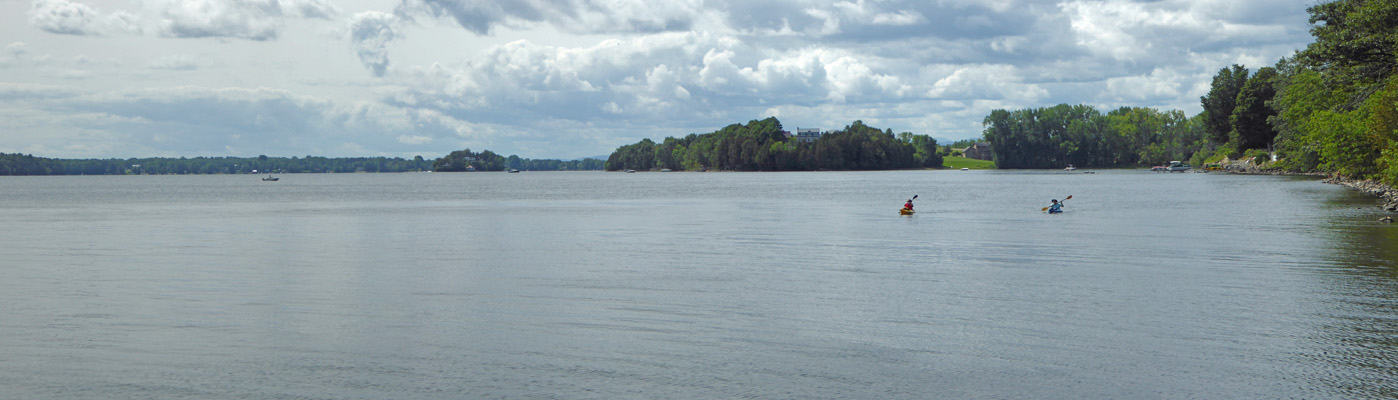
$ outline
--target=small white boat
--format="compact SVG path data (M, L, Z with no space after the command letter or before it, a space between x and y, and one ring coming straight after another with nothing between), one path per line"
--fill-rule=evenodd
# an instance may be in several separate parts
M627 173L634 173L637 171L630 169L624 171Z
M969 168L963 168L965 167L961 168L961 171L969 171Z
M279 179L279 177L275 177L269 174L267 177L262 178L262 181L278 181Z

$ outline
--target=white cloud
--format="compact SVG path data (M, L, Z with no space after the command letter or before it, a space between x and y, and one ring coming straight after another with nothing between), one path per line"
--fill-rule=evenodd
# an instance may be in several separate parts
M873 24L880 25L905 26L918 24L924 22L924 17L919 13L909 10L901 10L894 13L881 13L874 15L871 21Z
M191 54L176 54L151 60L147 65L150 69L165 70L194 70L211 66L212 62L197 55Z
M105 12L82 3L65 0L34 0L29 12L31 25L48 32L73 35L104 36L120 33L142 34L147 32L166 37L189 38L216 37L239 38L259 41L275 39L290 19L331 19L340 12L326 0L153 0L146 4L146 9L133 12L122 10Z
M228 37L255 40L267 40L276 38L286 18L307 18L328 19L339 12L323 0L172 0L164 3L160 12L159 33L164 36L189 38L206 37Z
M15 42L6 46L5 49L4 57L0 57L0 66L6 66L20 62L26 58L28 54L28 45L23 42Z
M431 143L433 140L433 138L427 136L415 135L400 135L397 139L399 143L414 145L419 145Z
M139 33L141 29L135 15L121 11L105 13L84 4L61 0L34 0L30 12L30 22L36 27L52 33L75 35L90 35L101 36L116 33Z
M891 25L898 26L911 25L923 22L924 18L919 12L907 9L892 11L886 11L865 0L858 0L854 2L846 1L835 2L831 7L837 12L826 15L840 15L842 20L857 21L866 21L875 25Z
M489 35L498 27L520 27L535 23L546 23L573 33L657 32L687 30L695 24L694 17L711 11L703 8L705 2L698 0L683 0L659 2L642 0L580 0L566 1L544 0L488 1L460 0L402 0L394 12L411 17L428 16L453 19L460 27L480 35Z
M1008 100L1024 104L1032 104L1048 96L1049 92L1038 85L1024 83L1016 68L1008 65L976 65L974 66L957 66L953 72L936 81L927 94L930 98L962 100L975 99Z
M1159 68L1154 70L1148 75L1110 78L1105 81L1106 90L1102 94L1108 98L1101 99L1116 104L1133 104L1156 103L1181 97L1193 82L1197 80L1199 76L1182 74L1172 69Z
M0 68L13 67L22 67L27 66L31 67L46 66L51 63L52 55L48 54L38 54L30 51L30 46L24 42L13 42L5 47L3 54L0 54Z
M350 40L360 61L376 76L384 76L389 65L389 60L386 47L389 42L399 37L395 25L399 23L398 17L388 13L369 11L355 14L350 23Z
M1079 45L1093 53L1109 56L1118 61L1144 61L1175 57L1192 48L1207 48L1223 43L1239 44L1264 42L1288 39L1289 29L1275 24L1259 25L1232 22L1215 13L1217 11L1207 3L1200 5L1176 2L1139 3L1120 0L1098 1L1076 1L1059 2L1059 6L1071 19L1071 26Z

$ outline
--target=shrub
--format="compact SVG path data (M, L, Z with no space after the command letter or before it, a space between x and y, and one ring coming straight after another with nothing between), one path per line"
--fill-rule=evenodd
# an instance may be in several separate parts
M1271 160L1269 152L1263 149L1249 149L1244 154L1244 158L1250 159L1254 164L1260 164Z

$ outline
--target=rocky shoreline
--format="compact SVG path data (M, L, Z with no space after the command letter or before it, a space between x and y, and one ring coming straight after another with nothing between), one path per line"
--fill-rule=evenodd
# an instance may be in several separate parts
M1379 198L1383 201L1381 207L1385 210L1392 212L1398 211L1398 190L1375 180L1360 180L1348 178L1337 175L1331 175L1320 173L1302 173L1290 172L1270 167L1270 163L1253 163L1246 161L1236 161L1225 159L1222 163L1222 169L1227 172L1238 174L1296 175L1302 175L1325 176L1321 182L1340 185L1354 189ZM1383 222L1392 222L1392 217L1384 217Z
M1381 198L1384 203L1382 207L1388 211L1398 211L1398 190L1374 180L1359 180L1336 176L1331 176L1323 180L1325 183L1338 184Z

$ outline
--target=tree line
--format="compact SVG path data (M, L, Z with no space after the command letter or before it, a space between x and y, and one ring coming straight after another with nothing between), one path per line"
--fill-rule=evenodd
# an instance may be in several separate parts
M1202 147L1204 134L1200 117L1187 117L1181 110L1161 111L1149 108L1123 107L1103 114L1091 106L1061 104L1051 107L1011 111L994 110L984 120L984 138L990 143L997 168L1060 168L1070 165L1081 167L1109 167L1156 164L1188 159Z
M452 155L431 161L418 156L411 159L380 157L360 157L332 158L315 156L297 157L226 157L94 159L63 159L36 157L32 155L0 153L0 175L116 175L139 174L231 174L254 173L329 173L386 172L452 171L444 161ZM497 164L483 165L482 171L498 171L508 168L527 170L600 170L604 162L594 159L568 161L544 159L528 159L513 156L501 157ZM470 153L469 149L452 153Z
M1122 108L1103 114L1085 105L1016 110L996 110L984 119L984 138L991 143L998 168L1058 168L1067 164L1096 167L1141 166L1185 159L1196 165L1229 159L1247 159L1279 169L1297 172L1321 172L1361 179L1375 179L1398 186L1398 76L1398 34L1398 2L1374 0L1339 0L1308 7L1314 43L1271 66L1252 71L1241 65L1224 66L1213 78L1209 92L1200 98L1202 111L1190 118L1177 111L1160 111L1143 108ZM1268 164L1273 154L1279 161Z
M432 170L440 172L485 171L502 171L507 169L545 171L572 170L601 170L603 166L603 161L591 158L567 161L552 159L534 159L522 158L515 155L505 157L488 150L473 153L469 148L452 152L432 163Z
M775 116L760 120L753 120L745 124L733 124L711 133L691 134L681 138L668 137L658 144L648 138L634 144L622 146L610 155L605 164L605 170L692 170L765 171L840 170L868 170L941 167L943 158L935 140L929 136L905 132L895 135L891 129L880 130L857 120L843 129L825 134L810 142L802 142L789 135Z
M1272 126L1280 167L1291 171L1318 171L1361 179L1378 179L1390 185L1398 185L1398 77L1394 73L1398 64L1398 1L1350 0L1329 2L1308 8L1314 42L1291 57L1283 59L1276 64L1271 80L1273 95L1268 104L1276 113L1267 120Z

